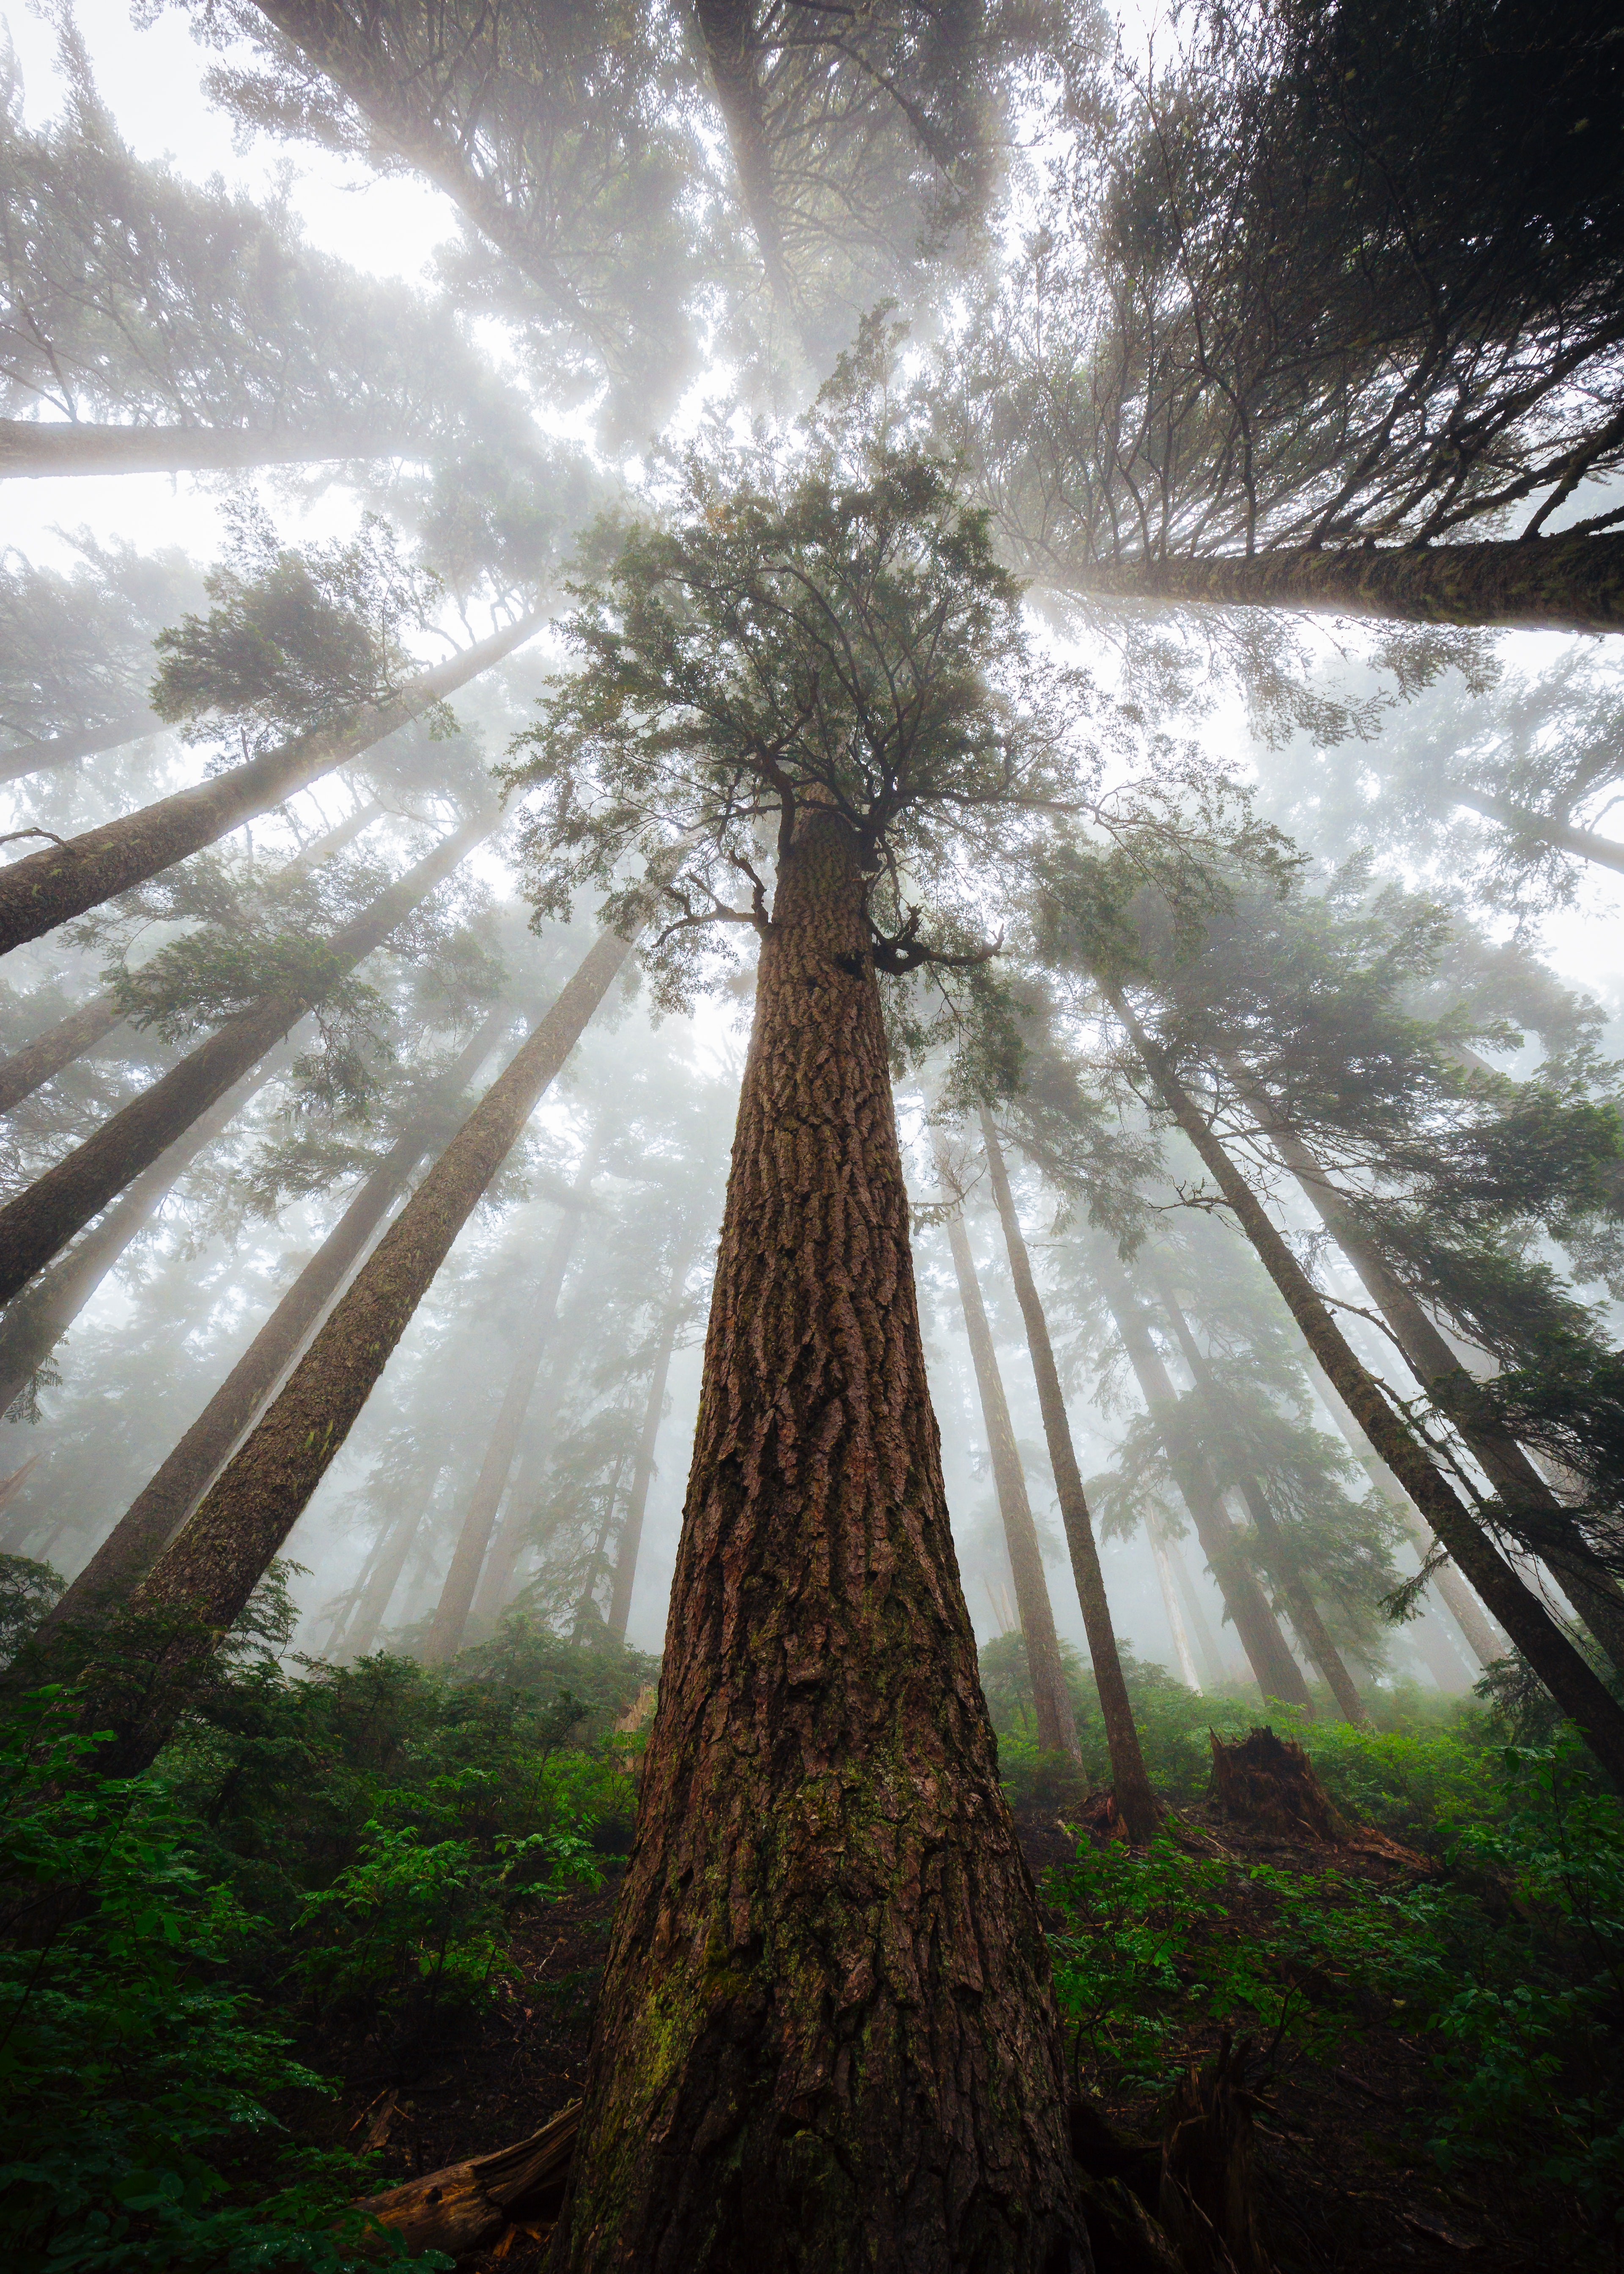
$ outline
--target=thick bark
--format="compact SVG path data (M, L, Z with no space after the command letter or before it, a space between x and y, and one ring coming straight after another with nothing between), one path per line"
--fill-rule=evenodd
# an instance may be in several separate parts
M7 1112L113 1030L124 1016L115 992L105 990L0 1064L0 1112ZM295 861L288 864L288 874L307 870L331 857L358 836L381 809L375 801L357 805L350 816L304 847Z
M1068 589L1091 595L1225 606L1261 606L1428 622L1599 632L1624 630L1624 536L1607 531L1590 536L1567 536L1416 547L1366 547L1348 551L1308 549L1096 566L1069 580Z
M631 952L628 941L605 931L394 1222L330 1314L274 1404L132 1600L132 1623L185 1615L194 1630L158 1646L140 1697L115 1701L121 1759L139 1766L151 1758L162 1743L199 1658L230 1628L339 1450L450 1247Z
M694 1243L684 1239L673 1269L671 1291L661 1326L626 1514L617 1547L617 1559L606 1623L612 1641L625 1643L649 1492L655 1469L655 1453L662 1419L669 1369L678 1335L688 1314L686 1284L694 1254Z
M371 954L490 831L490 823L470 823L445 840L329 940L318 983L268 993L230 1020L0 1211L0 1302L9 1301L86 1224L204 1112L352 969Z
M1108 993L1172 1114L1214 1179L1314 1353L1376 1449L1566 1714L1575 1721L1608 1778L1624 1791L1624 1710L1488 1539L1407 1427L1394 1412L1340 1331L1327 1306L1177 1076L1165 1051L1148 1036L1117 989L1107 986Z
M14 745L0 750L0 782L7 782L70 764L82 757L114 749L163 730L164 723L150 710L142 708L96 727Z
M1026 1658L1040 1748L1080 1759L1080 1746L1059 1653L1050 1600L1032 1515L1022 1460L1016 1443L997 1359L961 1214L955 1209L947 1226L986 1430Z
M447 1105L455 1100L483 1063L512 1012L493 1011L428 1098L413 1125L384 1156L214 1395L42 1623L39 1639L67 1623L93 1615L98 1603L119 1600L143 1578L255 1419L423 1156L432 1147Z
M993 1192L1004 1234L1013 1284L1023 1315L1050 1461L1103 1717L1116 1805L1133 1841L1142 1842L1153 1838L1160 1816L1142 1755L1119 1655L1105 1585L1049 1329L1011 1191L1001 1144L990 1117L983 1111L981 1118Z
M506 657L538 629L543 618L531 614L419 676L395 700L365 710L344 726L312 732L211 779L21 859L0 871L0 954L33 939L169 868L358 756Z
M1327 1178L1314 1153L1260 1092L1249 1087L1245 1097L1259 1123L1384 1317L1409 1367L1431 1402L1453 1424L1482 1468L1492 1489L1514 1517L1526 1512L1537 1550L1564 1586L1579 1616L1618 1669L1624 1670L1624 1597L1614 1577L1589 1551L1571 1512L1538 1470L1511 1433L1488 1412L1481 1391L1438 1326L1411 1291L1391 1272L1342 1194Z
M505 1491L526 1415L557 1316L559 1300L581 1228L583 1214L598 1159L601 1130L595 1130L588 1142L574 1189L521 1331L507 1387L456 1543L422 1655L425 1663L433 1666L447 1663L461 1646L500 1501Z
M703 1389L635 1849L616 1912L589 2068L580 2148L551 2263L554 2274L748 2267L756 2274L977 2269L981 2274L1065 2274L1090 2264L1068 2153L1064 2059L1037 1904L1003 1794L954 1555L920 1333L885 1044L856 843L835 815L813 809L780 866L773 920L765 936L706 1347Z
M1481 792L1455 788L1449 793L1455 802L1519 834L1533 838L1554 848L1570 852L1595 864L1624 873L1624 843L1607 839L1591 831L1534 813L1508 800Z
M410 454L415 445L406 437L330 432L321 433L31 420L0 419L0 479L244 469L279 464L333 462Z
M1312 1705L1305 1683L1258 1582L1241 1553L1239 1541L1207 1459L1191 1430L1188 1419L1137 1300L1113 1254L1100 1251L1100 1276L1104 1294L1197 1533L1202 1549L1263 1697L1308 1709Z
M333 1628L327 1648L327 1656L335 1657L342 1646L351 1660L366 1655L372 1648L387 1613L411 1547L435 1495L442 1469L436 1464L423 1471L413 1489L402 1495L395 1512L382 1529L362 1578Z

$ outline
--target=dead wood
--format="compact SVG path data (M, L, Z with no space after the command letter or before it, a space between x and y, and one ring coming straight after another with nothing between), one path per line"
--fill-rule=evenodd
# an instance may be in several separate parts
M1282 1740L1268 1727L1254 1728L1240 1743L1227 1744L1210 1731L1213 1793L1228 1818L1252 1833L1290 1841L1353 1849L1425 1873L1432 1868L1426 1858L1375 1829L1350 1820L1335 1806L1304 1748L1293 1740Z
M1173 2094L1164 2129L1158 2204L1161 2220L1183 2274L1274 2274L1259 2231L1253 2165L1253 2112L1262 2105L1243 2082L1249 2040L1233 2041L1226 2033L1214 2062L1202 2070L1189 2069Z
M458 2256L492 2240L515 2215L542 2210L546 2195L561 2196L579 2127L580 2103L568 2107L537 2133L516 2143L440 2168L392 2189L358 2201L355 2207L398 2236L410 2255L437 2248Z

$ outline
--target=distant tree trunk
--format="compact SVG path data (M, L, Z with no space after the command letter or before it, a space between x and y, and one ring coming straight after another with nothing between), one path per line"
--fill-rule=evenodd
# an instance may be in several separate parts
M0 1211L0 1302L9 1301L97 1213L180 1135L351 970L370 955L492 830L484 820L464 825L329 939L318 984L269 992L232 1018Z
M370 459L412 453L425 447L402 437L330 432L307 433L245 429L6 419L0 419L0 479L237 470L282 464Z
M1177 1598L1167 1545L1154 1522L1147 1519L1146 1527L1164 1608L1182 1680L1191 1690L1199 1692L1203 1686L1196 1668L1185 1622Z
M365 1574L330 1634L326 1654L331 1659L342 1646L352 1660L370 1653L401 1577L408 1555L434 1496L443 1468L433 1463L422 1472L415 1488L402 1495L396 1511L383 1527Z
M1153 1838L1161 1815L1146 1768L1121 1664L1106 1589L1049 1334L1011 1191L1000 1141L990 1116L983 1111L981 1120L994 1197L1004 1230L1012 1279L1023 1316L1053 1474L1104 1722L1116 1805L1134 1842Z
M1393 1412L1340 1331L1326 1303L1180 1082L1165 1051L1149 1037L1117 989L1105 989L1166 1103L1214 1178L1320 1363L1375 1448L1564 1712L1575 1721L1611 1781L1624 1791L1624 1710L1481 1530L1414 1436Z
M410 1127L385 1155L199 1414L36 1631L39 1642L66 1624L94 1615L100 1604L120 1601L143 1578L257 1417L421 1159L434 1143L446 1105L456 1100L488 1055L513 1013L506 1007L492 1013L441 1081L432 1085Z
M82 757L117 749L164 730L165 723L147 708L132 711L107 722L46 738L27 741L0 750L0 784L69 764Z
M1605 533L1412 546L1363 547L1343 551L1309 548L1090 567L1067 581L1067 589L1082 594L1234 606L1258 606L1447 624L1519 627L1605 633L1624 629L1624 536Z
M1089 2264L1066 2138L1067 2086L1042 1928L1004 1795L952 1547L908 1251L906 1198L858 843L838 815L812 807L780 863L741 1095L658 1709L644 1763L637 1836L612 1929L569 2192L553 2244L553 2274L637 2268L979 2270L979 2274L1080 2274Z
M793 294L786 260L771 171L771 153L763 115L755 0L695 0L693 11L732 152L742 206L755 236L773 297L784 314L793 316Z
M417 678L396 700L363 711L346 726L312 732L218 776L13 862L0 872L0 953L37 937L169 868L364 752L509 654L538 629L543 619L538 613L466 650Z
M553 1434L561 1400L564 1369L555 1365L550 1375L540 1416L531 1422L530 1442L521 1460L506 1507L486 1556L471 1615L477 1627L492 1629L507 1607L518 1562L528 1546L546 1544L528 1531L536 1510L538 1491L553 1450Z
M1494 1493L1513 1510L1528 1510L1536 1552L1558 1577L1580 1617L1618 1669L1624 1672L1624 1596L1616 1579L1590 1551L1568 1507L1538 1471L1511 1433L1487 1410L1479 1388L1442 1333L1412 1292L1391 1272L1344 1198L1328 1179L1312 1151L1261 1092L1249 1086L1245 1094L1248 1105L1386 1320L1406 1362L1432 1404L1452 1422L1482 1467Z
M1357 1726L1367 1726L1368 1719L1346 1665L1330 1638L1304 1577L1295 1549L1283 1532L1263 1487L1255 1474L1242 1474L1236 1482L1258 1534L1265 1561L1283 1593L1290 1619L1308 1656L1324 1679L1345 1720ZM1198 1344L1160 1256L1147 1253L1146 1264L1159 1301L1170 1323L1190 1375L1216 1423L1221 1418L1221 1400L1207 1359Z
M595 1604L596 1587L604 1568L607 1541L619 1497L620 1480L625 1469L624 1453L617 1460L608 1486L596 1543L587 1568L572 1627L573 1638L578 1642L585 1638L594 1622L604 1623Z
M154 1758L182 1703L199 1660L236 1620L335 1458L447 1252L631 952L628 941L605 931L402 1209L331 1313L274 1402L132 1600L132 1626L185 1615L196 1629L162 1644L150 1660L139 1694L109 1698L119 1730L118 1758L138 1766Z
M1216 1691L1230 1678L1229 1668L1207 1618L1199 1592L1192 1577L1180 1540L1165 1529L1159 1534L1162 1555L1167 1564L1204 1673L1205 1686Z
M1191 1429L1189 1419L1151 1336L1144 1315L1115 1256L1101 1245L1098 1252L1101 1286L1162 1442L1207 1562L1263 1698L1312 1709L1309 1690L1257 1580L1244 1558L1236 1528L1225 1509L1213 1472Z
M679 1332L687 1316L686 1284L697 1242L685 1236L680 1241L658 1344L625 1518L621 1528L606 1627L613 1642L625 1644L643 1531L670 1367Z
M502 1495L506 1489L524 1420L557 1316L559 1300L582 1224L583 1214L598 1158L602 1124L590 1136L574 1188L521 1330L508 1384L463 1521L421 1658L432 1667L447 1663L460 1648Z
M117 996L110 989L97 995L0 1064L0 1112L7 1112L114 1029L124 1016ZM357 836L382 809L374 800L359 805L334 827L306 844L286 870L290 874L307 870L333 856Z
M1032 1515L1022 1461L1014 1437L1000 1372L961 1213L955 1209L947 1227L988 1439L1025 1647L1040 1748L1080 1760L1080 1745L1060 1656L1047 1582Z
M1452 787L1447 794L1455 804L1499 823L1510 831L1533 839L1554 848L1570 852L1595 864L1624 872L1624 844L1604 837L1593 832L1534 813L1508 800L1485 793Z

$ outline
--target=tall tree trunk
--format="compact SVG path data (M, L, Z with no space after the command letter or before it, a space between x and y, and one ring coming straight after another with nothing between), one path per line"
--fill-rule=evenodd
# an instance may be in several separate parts
M1317 1357L1376 1449L1566 1714L1575 1721L1610 1781L1624 1791L1624 1712L1556 1623L1504 1560L1408 1428L1391 1408L1339 1330L1330 1310L1180 1081L1165 1051L1149 1037L1117 989L1105 989L1169 1110L1216 1182Z
M518 1562L528 1546L545 1547L554 1525L540 1539L530 1531L540 1487L553 1450L553 1433L561 1402L567 1370L558 1363L551 1369L539 1417L532 1421L528 1447L521 1457L515 1479L485 1560L471 1615L477 1628L492 1629L507 1607Z
M42 739L29 740L0 750L0 783L22 779L34 772L54 770L87 756L102 754L165 730L165 723L148 709L133 710L102 724Z
M803 808L765 936L706 1347L703 1385L657 1709L643 1775L637 1840L615 1914L568 2195L553 2247L553 2274L637 2268L979 2270L981 2274L1069 2274L1089 2266L1066 2141L1067 2089L1044 1936L1005 1801L953 1552L909 1255L906 1197L858 843L837 815Z
M680 1239L668 1300L661 1324L627 1510L617 1549L617 1559L606 1624L611 1639L620 1645L625 1643L648 1499L670 1367L679 1332L688 1314L686 1284L697 1242L684 1234Z
M624 1453L617 1461L607 1489L597 1540L588 1564L572 1627L573 1638L578 1642L585 1638L595 1617L602 1624L601 1615L596 1612L595 1590L605 1564L606 1546L619 1495L620 1480L625 1469Z
M442 1080L430 1086L411 1126L385 1155L199 1415L37 1630L38 1642L67 1623L94 1616L99 1604L121 1600L147 1574L255 1419L441 1128L444 1113L477 1072L513 1013L506 1007L492 1012Z
M348 725L309 733L210 779L26 857L0 870L0 954L146 881L367 750L513 651L538 629L544 619L536 613L415 679L396 699L360 712Z
M7 1112L113 1030L124 1017L116 992L107 989L0 1063L0 1112ZM307 870L335 855L358 836L382 810L375 800L358 805L339 823L304 846L285 872L289 875Z
M1206 1688L1221 1690L1231 1675L1225 1657L1208 1620L1199 1593L1192 1578L1179 1540L1165 1530L1159 1533L1162 1556L1166 1562L1204 1671Z
M370 1653L402 1572L408 1555L432 1502L443 1468L436 1462L422 1471L415 1488L402 1495L397 1510L382 1529L365 1572L330 1635L326 1655L333 1658L342 1646L352 1660Z
M268 993L232 1018L0 1211L0 1303L11 1300L84 1225L150 1163L394 930L492 830L483 820L464 825L330 937L315 982Z
M500 1503L506 1489L524 1420L557 1316L559 1300L580 1231L584 1208L598 1158L603 1131L601 1123L589 1137L573 1190L521 1331L506 1389L460 1532L421 1658L433 1667L447 1662L460 1648Z
M1098 1250L1101 1285L1196 1531L1202 1549L1263 1697L1312 1710L1310 1693L1254 1574L1244 1561L1236 1527L1224 1507L1214 1474L1191 1428L1189 1418L1151 1337L1146 1318L1116 1257L1102 1244Z
M1448 793L1455 803L1485 817L1492 818L1513 832L1530 837L1556 849L1570 852L1597 865L1624 872L1624 844L1577 826L1534 813L1508 800L1485 793L1454 787Z
M771 175L771 154L763 108L754 0L695 0L693 10L733 160L741 203L755 236L775 302L785 315L793 315L793 291L786 262Z
M1133 1841L1145 1842L1153 1838L1161 1816L1146 1769L1121 1664L1106 1589L1051 1341L1009 1180L1003 1150L991 1117L983 1111L980 1117L995 1200L1004 1230L1012 1279L1023 1316L1051 1465L1104 1723L1116 1804Z
M1624 535L1603 534L1335 551L1311 548L1090 567L1067 580L1067 589L1089 595L1226 606L1261 606L1437 623L1605 632L1624 629Z
M1254 1473L1238 1477L1237 1485L1258 1534L1266 1562L1284 1594L1290 1620L1305 1651L1329 1689L1345 1721L1366 1727L1368 1719L1346 1665L1328 1635L1303 1574L1295 1549L1283 1532L1263 1487ZM1221 1403L1205 1352L1201 1352L1160 1255L1147 1253L1147 1269L1198 1392L1202 1396L1216 1427L1221 1420Z
M1203 1686L1197 1672L1186 1624L1177 1598L1167 1546L1154 1522L1147 1521L1146 1527L1152 1553L1153 1562L1182 1680L1190 1690L1199 1692Z
M272 1406L138 1590L131 1605L132 1628L185 1616L194 1624L152 1651L139 1690L109 1700L120 1729L117 1751L125 1764L145 1765L162 1745L200 1658L214 1647L242 1610L335 1458L447 1254L631 952L628 941L605 930L553 1005L425 1177L338 1302Z
M236 470L282 464L335 462L412 454L426 446L396 435L319 433L0 418L0 479Z
M192 1163L272 1077L280 1053L199 1118L132 1185L122 1198L35 1286L9 1306L0 1325L0 1415L5 1412L63 1337L136 1237L152 1222L162 1202Z
M1492 1489L1515 1517L1525 1511L1534 1550L1557 1575L1582 1620L1620 1671L1624 1671L1624 1596L1616 1579L1589 1549L1569 1510L1538 1472L1511 1433L1487 1409L1482 1392L1447 1339L1410 1290L1391 1271L1344 1198L1330 1181L1310 1148L1256 1087L1248 1085L1245 1101L1387 1321L1403 1357L1431 1403L1453 1424L1483 1469Z
M1015 1441L1000 1370L960 1210L954 1209L947 1227L989 1444L1026 1658L1040 1748L1080 1760L1080 1745L1060 1656L1050 1599L1030 1506L1022 1460Z

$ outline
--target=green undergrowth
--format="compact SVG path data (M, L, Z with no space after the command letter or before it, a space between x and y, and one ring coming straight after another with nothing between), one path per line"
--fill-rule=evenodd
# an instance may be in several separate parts
M96 1773L96 1737L79 1730L72 1693L52 1685L6 1701L0 1746L0 2262L26 2274L298 2268L326 2274L379 2260L349 2202L378 2183L364 2158L300 2146L294 2118L336 2090L322 2063L362 2036L403 2074L452 2019L494 1994L521 1922L565 1894L598 1884L605 1856L627 1847L634 1802L627 1752L612 1723L651 1678L653 1662L633 1652L576 1649L521 1621L442 1675L382 1653L346 1668L257 1660L226 1669L150 1772L122 1782Z

